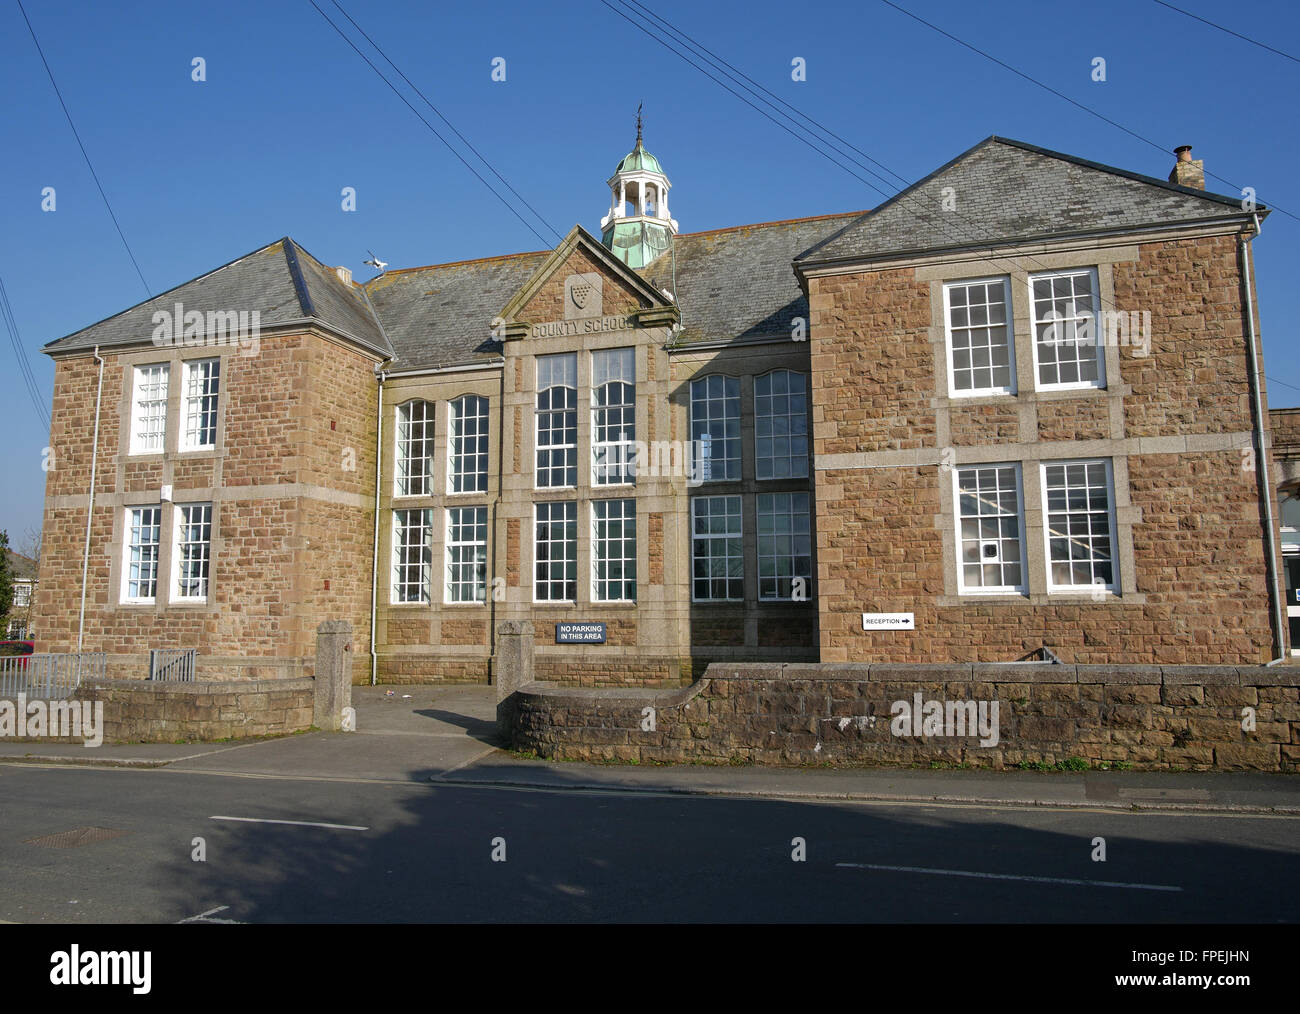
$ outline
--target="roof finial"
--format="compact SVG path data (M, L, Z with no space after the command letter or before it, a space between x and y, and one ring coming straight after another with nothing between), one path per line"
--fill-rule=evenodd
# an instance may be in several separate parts
M642 111L643 101L638 103L637 122L637 126L636 147L642 147Z

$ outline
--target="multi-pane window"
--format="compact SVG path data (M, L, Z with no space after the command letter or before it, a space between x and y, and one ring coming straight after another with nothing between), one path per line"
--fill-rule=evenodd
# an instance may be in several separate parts
M397 603L416 603L429 602L432 555L432 509L403 509L393 511L393 569L392 602Z
M1014 393L1014 353L1009 315L1009 281L1004 278L949 283L944 286L949 363L949 390L955 395Z
M757 479L798 478L807 476L808 445L807 426L807 379L805 374L783 369L755 378L755 437L756 475Z
M693 563L692 596L695 601L734 601L743 599L743 579L744 575L741 496L701 496L692 498L692 553Z
M126 517L126 552L124 582L124 599L128 601L153 601L157 594L161 516L161 507L155 506L128 509Z
M594 485L609 485L635 482L635 363L634 348L598 350L592 353L592 456L593 460L592 481Z
M537 601L576 601L577 577L576 553L577 545L577 523L576 502L536 503L534 555L535 566L534 597Z
M958 522L958 572L961 591L998 592L1024 592L1024 574L1023 515L1019 465L999 464L955 469Z
M175 560L173 564L176 577L176 599L205 599L208 593L211 553L212 504L188 504L176 506Z
M712 375L693 380L690 387L691 403L690 418L694 477L701 481L737 480L741 477L740 387L738 379L721 375Z
M1043 464L1042 470L1050 590L1093 586L1113 591L1117 585L1114 557L1112 476L1110 462L1103 459Z
M757 533L760 600L803 600L811 597L812 571L809 502L809 493L760 494L757 498Z
M575 487L577 480L577 353L537 356L536 465L536 485L540 488Z
M636 503L635 498L592 502L592 547L593 597L594 601L636 601Z
M468 395L449 403L449 446L448 493L486 492L488 484L489 427L489 399L473 395Z
M131 424L130 454L159 453L164 451L168 393L169 368L167 364L153 364L135 367L133 382Z
M220 359L188 361L184 365L184 403L183 450L209 449L215 447L220 376Z
M396 496L430 496L434 446L434 405L422 400L414 400L401 405L397 408Z
M1104 369L1099 327L1097 274L1093 268L1031 275L1029 279L1035 340L1035 352L1039 388L1076 388L1104 386Z
M446 572L445 601L449 603L462 602L486 602L487 532L487 506L469 507L449 508L446 512Z

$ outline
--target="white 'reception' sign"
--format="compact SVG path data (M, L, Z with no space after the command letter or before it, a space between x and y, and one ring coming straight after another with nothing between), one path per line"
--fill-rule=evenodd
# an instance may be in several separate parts
M863 613L863 631L878 630L911 630L915 629L914 613L908 612L906 613Z

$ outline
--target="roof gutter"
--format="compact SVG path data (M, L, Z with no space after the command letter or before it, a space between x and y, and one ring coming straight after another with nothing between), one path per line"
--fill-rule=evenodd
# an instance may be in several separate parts
M1266 569L1274 638L1275 656L1267 665L1276 665L1286 659L1286 630L1281 601L1272 505L1273 494L1268 467L1268 449L1265 445L1265 424L1262 381L1260 374L1257 337L1254 323L1253 282L1251 270L1250 238L1244 232L1239 238L1239 247L1242 266L1249 362L1249 375L1254 413L1253 435L1256 458L1257 477L1263 502ZM1260 223L1257 214L1253 215L1255 236L1260 234Z
M92 457L84 543L77 648L78 653L82 651L83 643L89 554L97 468L98 437L100 424L103 373L105 360L98 355L98 344L93 349L93 356L98 365L98 377L94 428L92 442Z

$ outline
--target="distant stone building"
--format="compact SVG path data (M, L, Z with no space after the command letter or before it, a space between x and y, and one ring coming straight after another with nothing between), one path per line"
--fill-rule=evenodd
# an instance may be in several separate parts
M361 285L286 238L46 347L57 366L42 575L42 649L105 649L121 674L141 674L149 647L199 648L201 673L273 674L310 667L316 623L334 617L353 622L358 681L488 680L498 622L531 619L538 632L540 677L580 683L678 684L715 660L1012 661L1047 650L1073 662L1258 662L1283 652L1276 508L1266 476L1267 415L1244 261L1263 212L1205 191L1186 150L1168 182L992 137L875 210L682 234L668 212L669 179L640 139L614 171L600 239L576 225L554 250L385 272Z
M38 574L38 563L28 557L6 549L12 581L13 595L10 610L5 618L3 636L8 639L20 640L30 638L34 630L33 611Z

